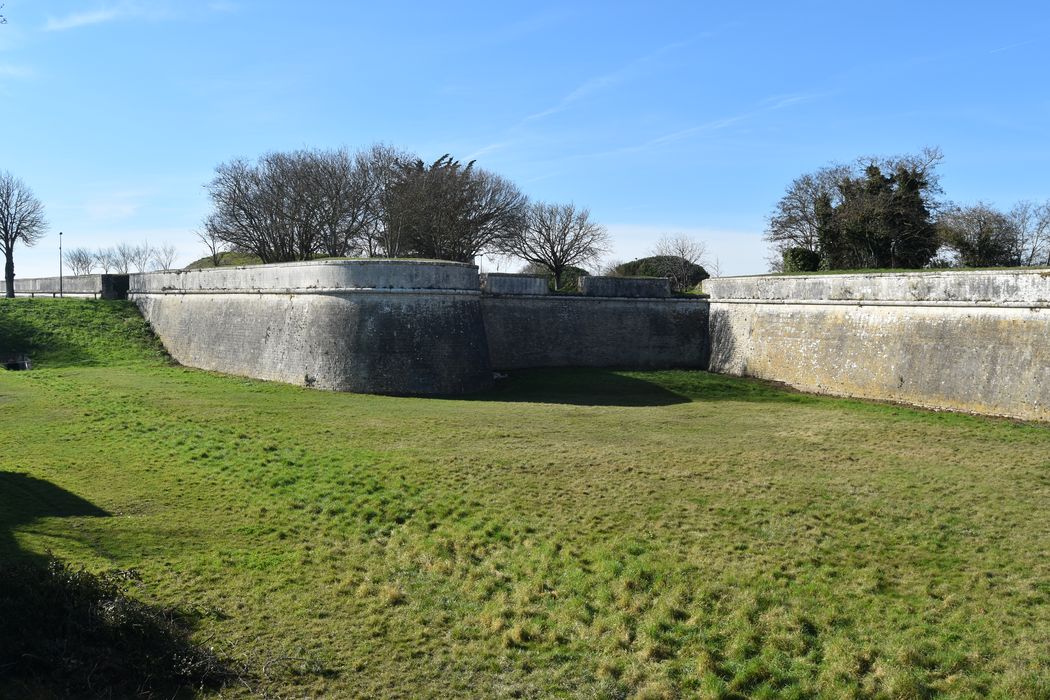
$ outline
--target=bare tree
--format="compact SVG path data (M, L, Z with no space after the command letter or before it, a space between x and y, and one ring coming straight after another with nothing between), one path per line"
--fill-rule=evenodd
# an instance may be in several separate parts
M81 247L70 249L65 254L65 261L68 265L73 275L83 275L90 274L96 262L95 254L91 250Z
M966 267L1008 266L1017 265L1018 232L1011 218L987 204L980 203L964 207L952 207L942 214L938 224L943 243L957 255L958 263Z
M1020 264L1025 266L1044 265L1050 266L1050 199L1041 205L1028 201L1018 202L1007 215L1014 225L1017 235L1017 242L1016 256Z
M557 204L533 203L527 207L524 225L505 242L505 252L533 264L544 266L554 277L556 287L561 288L563 272L570 266L582 267L592 263L608 250L610 241L608 233L604 227L590 220L588 209L578 209L572 204Z
M226 250L225 242L217 236L216 232L206 227L196 231L196 236L206 245L213 266L217 267L221 264L223 255Z
M94 262L102 269L103 273L107 274L118 269L119 264L118 255L115 249L111 247L109 248L100 248L94 254Z
M447 154L428 165L419 159L397 163L397 175L384 191L382 198L385 218L383 246L387 254L471 262L480 254L499 251L522 226L527 199L511 182L491 172L475 168L473 161L464 165Z
M130 260L138 272L147 272L154 257L154 250L148 243L144 242L131 247Z
M135 252L135 247L126 242L120 242L114 250L115 255L114 260L114 269L117 274L128 274L133 263Z
M303 150L287 153L267 153L253 163L241 158L217 166L215 178L206 186L215 208L203 223L206 234L233 247L256 255L265 263L307 260L320 253L346 254L358 227L362 226L365 218L351 178L353 174L353 160L343 151L332 152Z
M319 252L327 257L344 257L367 251L379 220L380 196L386 181L376 176L382 172L378 167L385 152L383 147L375 146L369 151L351 154L347 151L315 152L308 173L319 196L319 224L321 228Z
M693 279L696 275L696 267L708 267L706 256L706 245L701 241L682 234L674 234L662 237L654 247L654 254L667 258L666 268L673 288L677 291L683 291L696 285Z
M840 199L838 185L849 176L850 170L847 166L835 165L802 175L793 181L769 218L765 238L774 248L773 260L778 260L783 250L796 247L819 252L819 234L821 222L820 206L823 201L833 207Z
M2 244L5 258L6 297L14 298L14 247L19 243L29 246L34 245L47 230L48 225L44 217L44 209L42 204L23 181L6 171L0 171L0 244Z
M912 255L911 248L922 249L935 238L935 232L927 220L944 205L938 198L941 193L936 167L944 158L939 148L926 147L916 154L887 157L861 157L849 165L835 164L798 177L790 184L768 220L764 239L771 244L770 267L775 271L781 270L784 251L799 248L821 254L824 263L834 267L849 266L834 241L840 235L835 231L834 219L853 214L849 228L854 235L868 233L888 240L891 262L900 257L894 253L898 248L905 250L904 259L921 258L920 252ZM919 205L911 211L923 210L922 225L901 226L900 219L878 231L880 222L885 223L885 207L890 199L885 188L880 192L868 192L867 185L887 173L890 179L884 179L902 197L911 197ZM878 242L867 240L869 247ZM878 261L867 266L881 266ZM866 210L857 212L859 204ZM868 258L880 258L873 253Z
M368 215L365 224L360 231L360 237L357 241L361 253L371 257L382 255L394 255L385 249L384 242L389 239L385 224L388 218L384 209L384 194L397 179L399 172L399 164L416 160L414 156L384 144L374 144L368 149L355 155L355 165L359 176L365 183L365 193L368 203Z
M158 247L152 249L152 261L157 270L167 270L171 269L177 254L177 250L175 246L169 243L165 243Z

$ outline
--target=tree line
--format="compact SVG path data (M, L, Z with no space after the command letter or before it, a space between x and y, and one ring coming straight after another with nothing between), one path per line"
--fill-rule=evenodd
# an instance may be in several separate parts
M944 158L939 149L927 148L916 154L890 158L862 158L849 165L836 164L800 176L790 184L769 218L765 238L774 252L769 264L774 270L793 271L878 268L977 267L1050 265L1050 203L1020 202L1004 213L985 203L959 205L943 200L936 167Z
M106 273L126 274L133 271L140 272L171 269L178 251L173 244L166 243L156 247L148 243L130 244L122 241L115 246L96 249L82 247L72 248L64 254L64 261L73 275L90 274L96 270Z
M463 163L447 154L429 163L415 155L379 143L360 151L313 149L268 153L253 161L241 158L220 164L206 189L213 206L199 234L217 263L224 248L256 255L264 263L288 262L324 257L366 257L423 258L470 262L482 254L511 255L550 271L559 287L567 269L592 263L609 250L608 230L591 219L590 212L573 204L532 202L512 182L471 162Z

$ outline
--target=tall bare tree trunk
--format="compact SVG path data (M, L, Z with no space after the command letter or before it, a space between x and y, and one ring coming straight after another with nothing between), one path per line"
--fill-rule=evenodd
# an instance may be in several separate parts
M14 298L14 267L12 251L9 250L5 252L6 261L5 266L6 298Z

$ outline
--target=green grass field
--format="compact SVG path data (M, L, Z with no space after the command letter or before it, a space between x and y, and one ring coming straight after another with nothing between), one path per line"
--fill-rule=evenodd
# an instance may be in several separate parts
M0 302L0 354L28 347L35 370L0 373L0 558L33 557L47 551L90 570L136 569L143 599L197 611L196 639L252 666L248 687L232 684L223 695L268 694L272 697L887 697L1050 698L1050 427L802 395L762 383L694 372L549 371L514 374L491 394L454 401L326 393L171 366L131 305L119 302L16 300Z

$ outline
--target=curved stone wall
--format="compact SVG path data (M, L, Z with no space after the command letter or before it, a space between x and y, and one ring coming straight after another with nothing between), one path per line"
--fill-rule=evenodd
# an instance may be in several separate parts
M492 373L482 320L476 267L458 263L388 260L323 261L132 275L129 293L175 360L188 366L333 390L399 395L447 395L480 391L492 385Z

